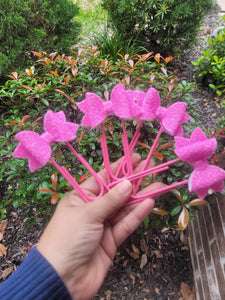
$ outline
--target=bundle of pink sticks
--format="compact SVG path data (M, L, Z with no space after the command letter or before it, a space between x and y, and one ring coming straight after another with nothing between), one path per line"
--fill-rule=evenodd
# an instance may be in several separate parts
M150 88L145 92L137 90L127 90L123 84L118 84L113 89L111 93L110 100L106 101L102 100L99 96L93 93L86 93L85 100L77 104L80 110L84 112L84 116L80 125L94 128L100 125L102 134L101 139L101 145L104 165L106 170L107 178L107 183L103 182L96 172L87 162L72 146L69 142L76 138L76 132L79 126L78 124L67 122L64 114L62 111L55 113L51 111L47 112L44 118L44 133L40 135L32 131L25 131L17 133L15 137L19 142L12 156L19 158L27 158L29 162L29 167L32 172L43 166L49 161L54 165L76 191L78 192L85 202L93 201L106 193L115 185L125 179L131 181L133 185L133 192L129 201L124 205L130 205L146 199L148 197L154 197L172 190L181 185L188 184L190 191L194 191L200 199L204 198L210 190L221 192L223 191L223 182L225 178L225 171L217 166L209 164L207 159L215 152L217 143L215 138L207 138L203 132L197 127L191 135L190 139L183 137L183 131L182 124L191 118L186 112L187 104L183 102L178 102L172 105L167 108L160 106L160 97L158 91L154 88ZM65 143L68 148L94 177L100 186L100 194L95 198L88 196L65 167L59 165L51 156L51 145L56 142ZM194 171L190 175L189 179L181 181L146 194L136 195L144 178L149 175L162 172L168 169L169 165L182 161L193 164ZM122 144L124 153L124 157L116 173L112 174L104 126L104 121L109 115L114 115L121 118L123 131L122 138ZM143 123L156 118L160 123L160 128L149 152L141 171L134 173L131 161L131 154L140 137L140 130ZM149 168L150 161L157 146L160 136L163 131L173 137L175 141L175 152L178 158L153 167ZM141 120L132 138L129 143L125 121L134 118Z

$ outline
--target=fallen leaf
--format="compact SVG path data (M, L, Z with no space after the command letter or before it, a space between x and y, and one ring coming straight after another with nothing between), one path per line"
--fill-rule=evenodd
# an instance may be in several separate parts
M135 277L131 274L130 273L130 277L132 281L133 285L135 285Z
M128 264L128 260L125 260L123 264L124 269L127 265Z
M158 258L163 258L163 254L159 251L155 250L154 253L157 259Z
M134 252L130 252L129 254L132 258L137 259L139 258L139 254L138 254Z
M3 220L0 224L0 231L3 235L5 231L5 230L7 226L7 222L8 224L7 220Z
M148 247L146 243L145 239L141 239L140 241L140 245L141 251L145 253L146 252L148 251Z
M103 293L107 296L111 296L112 292L111 290L107 290Z
M183 282L181 284L181 289L180 291L182 295L184 298L184 300L195 300L195 296L193 292L191 290L189 286Z
M168 295L173 296L171 295L175 295L175 292L168 292Z
M3 233L0 232L0 242L3 238Z
M165 227L160 231L163 233L169 230L171 228Z
M140 253L140 251L133 243L132 246L133 251L139 255Z
M186 236L182 230L180 233L180 238L181 242L185 245L188 244L188 239L187 234Z
M144 254L143 254L141 258L140 269L142 270L146 265L148 261L146 253Z
M2 244L0 244L0 258L2 256L6 256L6 249L4 245Z
M7 268L2 272L1 279L5 280L12 272L14 268L13 266Z

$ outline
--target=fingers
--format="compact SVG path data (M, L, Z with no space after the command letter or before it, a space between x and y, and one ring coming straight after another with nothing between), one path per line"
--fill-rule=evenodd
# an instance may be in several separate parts
M116 211L126 202L130 195L132 191L132 185L128 180L124 180L124 181L120 183L114 187L107 193L102 197L94 201L87 204L86 207L90 210L90 214L91 218L94 218L95 222L97 221L101 223L103 223L105 219L111 215Z
M82 189L86 190L84 191L86 192L90 192L96 196L98 195L100 191L100 187L93 176L85 180L81 185ZM137 153L132 153L131 158L133 168L135 168L139 162L141 158L141 156ZM113 174L115 174L115 173L123 159L123 157L120 158L120 159L115 162L111 164L111 169ZM107 182L106 172L105 168L98 173L98 174L101 179L105 182Z
M144 165L146 160L144 160L140 162L134 170L134 173L137 173L141 171ZM150 160L150 161L147 167L145 168L146 170L155 166L155 164L153 160Z
M163 183L159 182L154 182L138 192L136 195L138 196L146 194L150 192L158 190L164 187L165 185Z
M133 212L134 209L140 205L143 201L143 199L141 202L124 207L121 209L119 211L112 219L110 219L112 225L115 225L128 216L129 216L129 214ZM163 184L159 182L156 182L148 186L144 189L137 193L137 195L142 195L152 191L155 191L163 187ZM144 200L145 201L149 201L148 199ZM153 199L149 200L152 201L152 200Z
M136 204L134 209L119 222L116 223L113 228L113 232L114 240L116 244L117 248L133 231L135 231L142 222L149 214L153 208L155 203L154 199L148 198L137 205Z

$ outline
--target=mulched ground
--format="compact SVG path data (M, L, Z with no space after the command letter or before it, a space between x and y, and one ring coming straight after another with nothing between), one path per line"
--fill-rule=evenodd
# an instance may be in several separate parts
M144 299L148 300L181 299L194 299L192 268L188 244L188 232L179 232L176 227L173 228L150 229L144 234L138 231L131 235L120 247L117 252L113 265L107 276L103 285L95 299L103 300L106 299ZM30 248L37 242L44 227L42 220L38 220L38 223L29 227L26 232L24 214L19 210L12 210L9 220L7 224L0 225L0 282L6 279L20 264L24 259ZM199 113L199 117L206 128L211 129L218 125L218 118L224 114L224 109L222 109L216 97L210 91L199 86L199 89L193 93L193 101L195 108ZM185 77L192 82L196 72L190 62L196 59L205 45L205 40L217 26L217 22L219 18L218 11L215 11L207 16L199 38L199 45L187 50L177 62L180 72L179 76Z
M141 299L182 299L182 293L193 295L191 289L193 285L192 269L191 264L187 239L186 235L175 228L158 229L149 230L145 236L143 237L136 232L119 248L112 268L109 272L99 293L94 299L128 299L132 300Z

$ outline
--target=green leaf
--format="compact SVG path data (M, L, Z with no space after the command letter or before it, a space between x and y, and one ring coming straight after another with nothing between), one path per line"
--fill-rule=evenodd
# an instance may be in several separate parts
M33 190L36 185L36 183L34 182L32 183L27 187L27 191L29 191Z
M174 208L173 208L171 212L171 216L174 216L179 213L182 208L182 206L178 206Z
M213 84L209 84L209 87L215 90L216 88L217 87Z
M41 100L41 102L47 106L49 106L49 104L48 100L47 100L44 98L39 99Z

